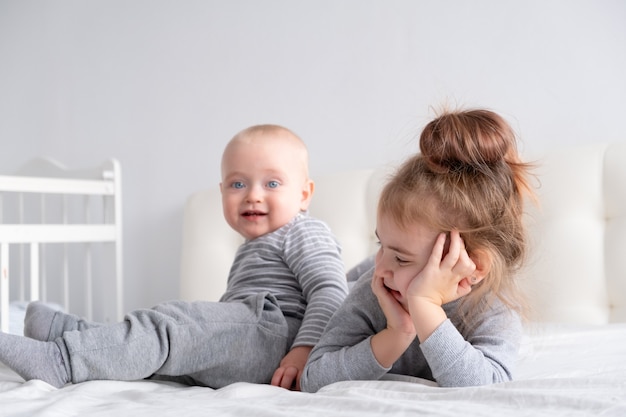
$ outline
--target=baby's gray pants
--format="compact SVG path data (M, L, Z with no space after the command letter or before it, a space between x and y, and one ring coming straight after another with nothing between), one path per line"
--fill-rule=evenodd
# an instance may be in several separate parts
M65 360L70 364L72 382L77 383L89 380L133 380L147 378L166 379L218 388L236 382L269 383L281 360L288 351L301 323L297 319L285 319L272 295L263 293L248 297L244 302L173 302L165 303L151 309L139 310L129 313L121 323L110 325L96 325L80 330L66 331L55 341L60 347Z

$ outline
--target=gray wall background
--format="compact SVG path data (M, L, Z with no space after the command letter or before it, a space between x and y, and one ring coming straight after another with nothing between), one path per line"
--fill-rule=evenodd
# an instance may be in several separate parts
M249 124L281 123L299 133L310 147L312 176L398 161L418 148L414 136L441 105L485 106L503 114L520 133L523 152L536 152L563 145L626 140L626 2L619 0L449 0L437 1L403 0L248 0L210 1L188 0L0 0L0 173L10 173L28 159L41 155L51 156L72 168L90 167L111 156L120 159L123 171L125 242L125 310L139 308L177 297L183 204L189 195L197 190L218 185L220 153L228 139Z

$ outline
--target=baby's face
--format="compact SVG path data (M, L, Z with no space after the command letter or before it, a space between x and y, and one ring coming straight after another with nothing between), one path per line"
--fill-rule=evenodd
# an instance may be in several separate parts
M306 159L302 160L300 153L289 141L281 139L264 138L257 140L252 139L229 144L222 161L222 180L221 187L224 216L229 225L246 239L252 239L273 231L288 223L296 214L307 209L312 187L306 175Z

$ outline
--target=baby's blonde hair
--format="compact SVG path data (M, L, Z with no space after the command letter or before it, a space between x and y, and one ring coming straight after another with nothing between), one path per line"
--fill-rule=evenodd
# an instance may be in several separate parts
M525 301L513 277L523 264L527 250L527 237L522 218L525 194L533 195L528 180L529 165L521 162L518 154L515 134L507 122L497 114L488 110L477 110L446 112L427 124L420 136L420 153L408 159L384 187L378 206L379 212L390 216L402 227L418 221L438 231L459 230L469 254L481 252L491 261L487 275L461 302L461 310L465 325L470 325L472 313L490 307L494 295L502 300L506 305L524 315Z
M249 127L237 133L227 144L222 157L222 166L226 155L233 147L242 144L262 141L265 140L285 140L285 145L293 147L293 156L300 158L305 179L309 178L309 160L307 146L301 138L291 130L283 126L275 124L257 124Z

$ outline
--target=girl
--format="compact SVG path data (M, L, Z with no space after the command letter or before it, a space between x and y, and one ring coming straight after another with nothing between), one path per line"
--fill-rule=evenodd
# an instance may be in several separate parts
M428 379L442 386L465 386L487 384L511 380L522 331L523 301L516 287L515 274L522 264L526 250L526 236L522 220L524 193L532 194L527 181L528 166L519 160L514 132L499 115L485 109L446 113L429 123L420 136L420 153L407 160L383 189L378 206L376 231L380 247L375 257L365 261L350 272L367 270L359 278L343 305L330 320L322 337L310 356L301 380L302 390L313 392L328 384L342 380L379 379L389 372Z

